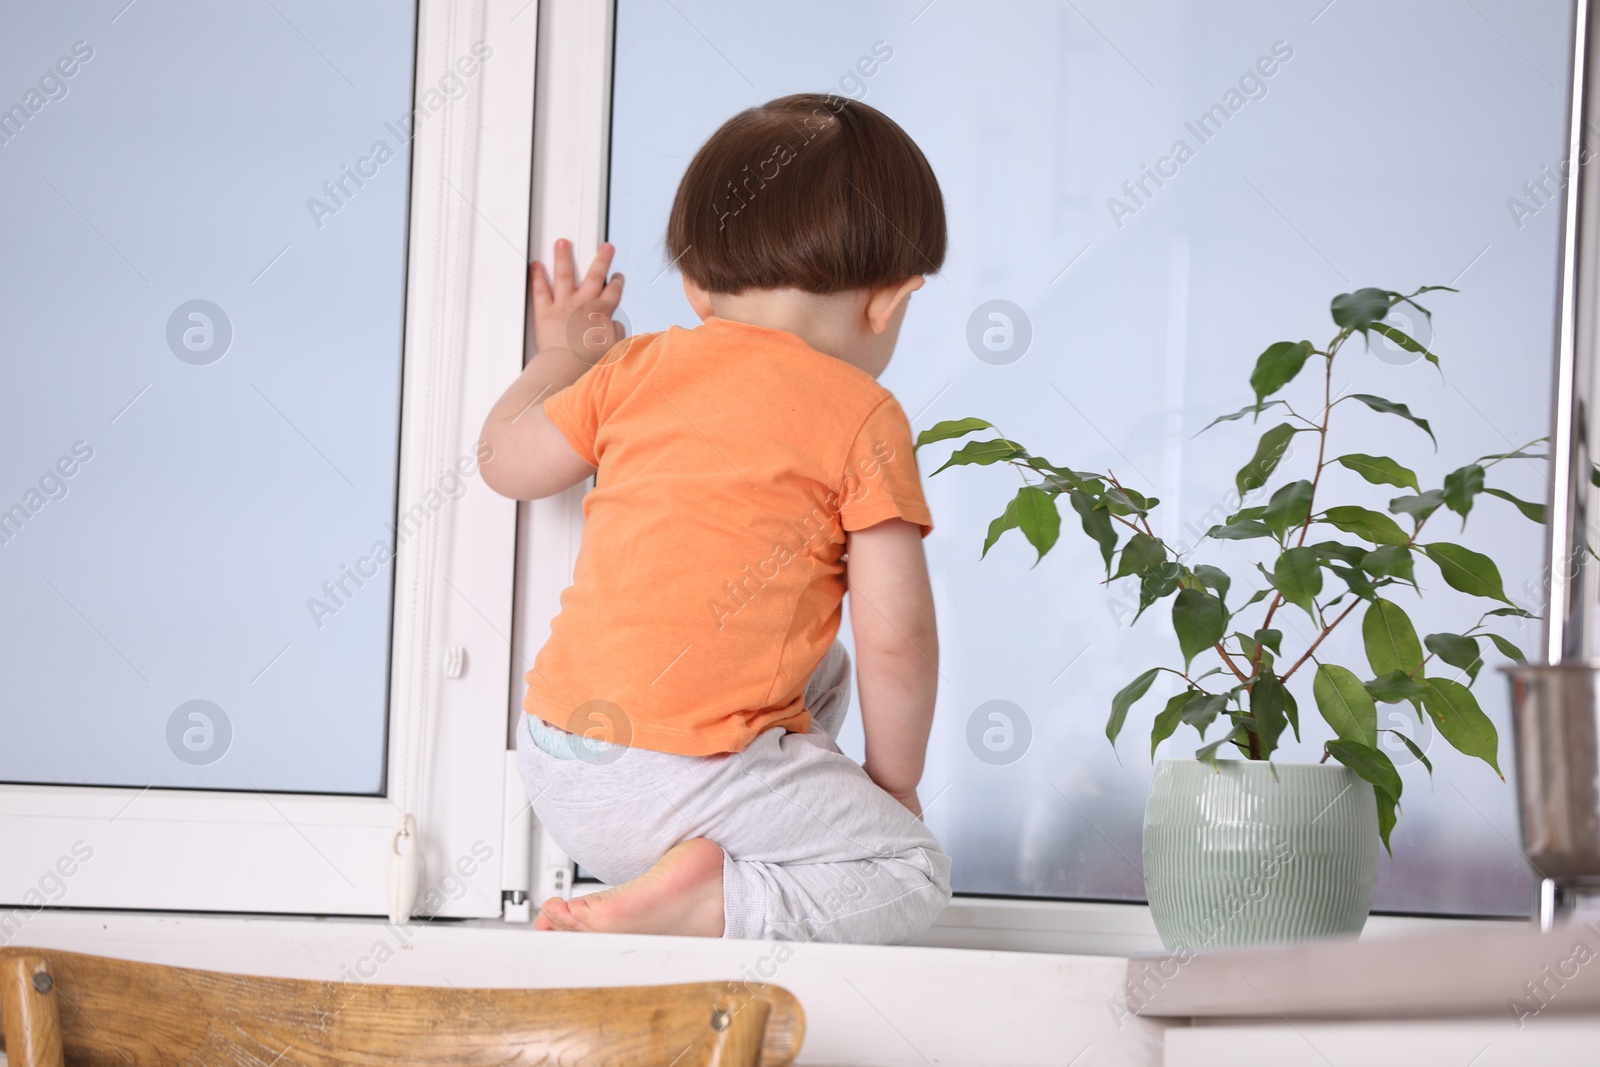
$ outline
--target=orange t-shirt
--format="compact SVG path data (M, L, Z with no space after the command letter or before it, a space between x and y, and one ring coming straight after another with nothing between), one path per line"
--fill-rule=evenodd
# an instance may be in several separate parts
M845 590L844 533L897 517L931 530L906 416L892 395L863 370L814 349L790 332L713 317L692 331L677 327L625 340L607 361L546 400L543 409L579 455L597 468L597 486L584 497L585 527L571 585L530 672L524 709L557 727L640 748L687 755L737 752L772 725L806 733L811 719L802 699L806 683L837 634Z

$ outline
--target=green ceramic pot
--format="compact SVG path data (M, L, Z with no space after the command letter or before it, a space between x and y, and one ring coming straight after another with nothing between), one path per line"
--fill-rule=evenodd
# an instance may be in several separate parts
M1165 947L1195 949L1359 935L1370 909L1376 878L1379 842L1373 786L1336 762L1317 765L1228 760L1211 765L1192 759L1163 759L1156 767L1146 808L1143 843L1144 876L1151 913Z

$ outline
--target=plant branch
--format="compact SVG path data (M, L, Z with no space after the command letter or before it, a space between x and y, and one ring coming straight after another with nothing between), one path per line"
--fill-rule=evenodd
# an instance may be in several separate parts
M1533 445L1546 441L1548 437L1541 437L1532 440L1511 450L1513 454L1522 452ZM1481 465L1486 469L1504 461L1505 457L1503 456Z
M1152 539L1159 540L1154 534L1148 523L1147 518L1143 513L1138 515L1140 524L1143 526L1143 532ZM1113 472L1108 469L1108 479L1113 487L1127 496L1127 490L1119 482Z
M1177 675L1183 679L1191 688L1205 695L1210 696L1216 695L1201 686L1185 672L1168 667L1161 667L1157 669Z
M1306 651L1281 677L1281 681L1286 682L1305 661L1311 657L1315 650L1326 637L1362 602L1357 598L1327 626L1310 645Z
M1312 482L1311 498L1308 502L1308 514L1301 528L1295 547L1301 547L1306 539L1315 509L1316 492L1320 484L1320 477L1325 466L1325 451L1332 406L1331 391L1331 375L1334 353L1338 346L1337 342L1330 347L1325 366L1324 413L1319 431L1319 442L1317 462Z
M1218 642L1213 646L1227 666L1241 683L1249 684L1250 677L1241 672L1222 643Z
M1264 630L1268 629L1277 608L1283 599L1281 592L1276 591L1270 603L1262 622L1260 629ZM1251 659L1251 676L1255 677L1259 670L1263 647L1261 642L1257 641L1255 651Z
M1330 345L1327 353L1314 352L1326 359L1324 390L1324 411L1321 425L1318 429L1319 441L1317 464L1312 483L1311 497L1307 504L1307 516L1300 529L1296 547L1303 547L1315 509L1315 499L1325 461L1325 450L1328 426L1331 415L1331 372L1334 355L1343 339L1348 335L1348 329L1340 334ZM1268 629L1278 607L1283 601L1282 593L1276 590L1261 623L1261 629ZM1258 673L1262 650L1258 642L1251 664L1251 677Z

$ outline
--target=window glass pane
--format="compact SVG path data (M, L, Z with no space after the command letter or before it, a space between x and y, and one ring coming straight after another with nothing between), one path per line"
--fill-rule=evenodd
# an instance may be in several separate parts
M609 232L631 282L624 306L638 332L695 322L661 251L674 186L695 149L732 112L792 91L829 90L867 101L897 119L925 150L943 186L952 228L946 270L914 298L895 360L884 376L919 430L949 417L984 416L1036 451L1080 469L1108 470L1162 498L1157 533L1251 582L1240 546L1196 539L1237 504L1233 481L1263 425L1234 421L1196 438L1210 418L1246 404L1253 358L1273 340L1330 337L1329 298L1362 286L1458 285L1431 301L1444 374L1399 352L1348 348L1332 388L1402 400L1433 424L1440 450L1406 422L1346 405L1330 448L1404 457L1428 486L1479 454L1504 451L1546 433L1558 254L1557 174L1562 163L1570 4L1421 2L1397 6L1195 2L810 4L805 14L715 0L619 2ZM1150 770L1148 732L1164 683L1134 712L1114 757L1102 735L1111 695L1147 666L1176 660L1176 642L1155 618L1130 626L1135 593L1102 585L1098 553L1073 529L1041 564L1015 533L979 562L985 530L1015 489L999 471L962 469L928 481L937 529L927 542L938 602L944 677L923 796L932 824L953 853L958 892L1140 900L1140 823ZM1422 730L1435 776L1409 762L1394 858L1383 857L1377 909L1444 913L1525 913L1531 891L1515 828L1513 787ZM1436 518L1437 534L1494 555L1515 600L1538 612L1542 532L1497 499L1482 497L1465 535L1452 514ZM1481 608L1451 593L1428 564L1418 565L1428 600L1404 599L1421 632L1462 629ZM1014 304L1032 339L1000 357L969 341L996 299ZM1510 769L1504 681L1486 668L1475 690L1500 730L1500 763ZM1327 475L1329 492L1381 509L1396 492L1339 469ZM1490 481L1527 499L1546 498L1541 466L1503 464ZM1286 746L1283 759L1314 761L1329 734L1301 686L1305 742ZM982 743L988 701L1021 709L1009 752ZM1334 660L1364 665L1356 626L1343 626L1322 648ZM1288 644L1304 649L1311 622L1297 609L1278 613ZM1196 745L1187 729L1161 746L1161 755L1190 756ZM1527 648L1537 623L1498 628ZM1320 400L1309 379L1290 395Z
M396 493L414 11L391 3L187 5L116 2L91 5L9 5L0 18L0 197L0 316L5 323L0 383L0 675L0 781L373 794L383 785L392 581L389 554Z

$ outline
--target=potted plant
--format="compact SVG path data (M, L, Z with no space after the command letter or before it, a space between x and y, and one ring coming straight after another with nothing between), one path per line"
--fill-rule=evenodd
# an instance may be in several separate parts
M1489 557L1435 534L1429 520L1443 508L1466 520L1480 494L1493 495L1542 523L1544 507L1485 484L1488 469L1510 458L1540 458L1522 448L1469 462L1424 492L1414 471L1386 455L1330 454L1328 432L1337 408L1351 403L1407 421L1432 440L1432 427L1403 404L1369 394L1332 395L1332 365L1351 338L1374 334L1438 367L1438 357L1414 337L1386 321L1401 303L1432 321L1416 298L1441 286L1425 286L1408 295L1372 287L1334 297L1330 310L1338 332L1321 348L1308 341L1277 341L1260 354L1249 378L1254 401L1204 428L1272 412L1284 419L1263 433L1234 481L1241 507L1205 537L1259 547L1251 596L1220 566L1195 563L1156 534L1148 518L1159 502L1116 478L1050 462L976 418L942 422L918 435L917 448L993 430L996 436L963 444L940 467L1005 464L1021 472L1024 484L988 530L983 555L1009 530L1019 530L1042 558L1059 540L1063 499L1104 560L1107 582L1137 582L1139 616L1166 599L1182 666L1151 666L1113 696L1105 733L1114 745L1131 710L1164 672L1182 683L1153 719L1151 752L1182 725L1194 726L1204 743L1192 759L1163 759L1156 768L1146 809L1143 852L1147 893L1155 924L1169 949L1357 934L1370 910L1380 840L1387 850L1403 791L1400 774L1379 743L1376 704L1404 704L1455 748L1499 771L1497 731L1472 694L1487 642L1512 661L1526 662L1519 648L1487 627L1498 616L1535 617L1507 599L1498 567ZM1415 568L1420 561L1435 569L1452 590L1493 603L1470 627L1420 637L1400 601L1422 593ZM1318 764L1282 764L1271 760L1286 730L1300 736L1300 709L1306 693L1333 734ZM1352 471L1367 483L1397 491L1384 513L1356 503L1330 502L1323 474L1335 466ZM1322 371L1320 414L1308 418L1278 395L1309 365ZM1366 663L1342 663L1318 654L1326 637L1346 622L1361 629ZM1300 434L1315 435L1315 464L1300 472L1279 468L1292 441ZM1275 622L1285 610L1308 616L1311 636L1292 649ZM1391 731L1431 773L1427 755L1411 736Z

